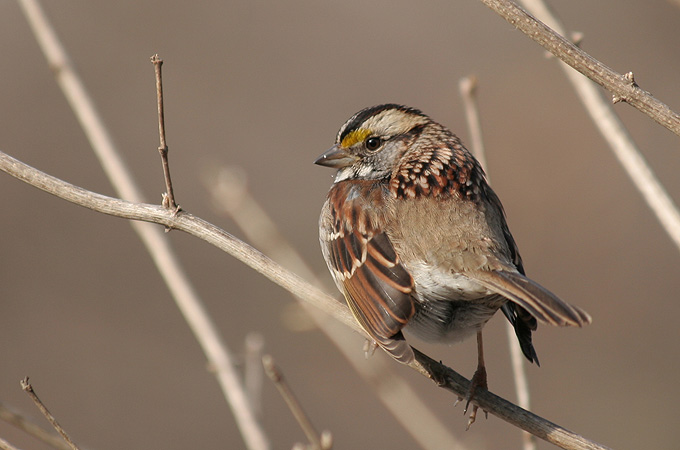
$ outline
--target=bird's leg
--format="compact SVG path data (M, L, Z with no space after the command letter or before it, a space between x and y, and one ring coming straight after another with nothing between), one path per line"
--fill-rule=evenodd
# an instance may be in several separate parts
M484 360L483 350L482 332L480 328L477 333L478 366L472 378L466 399L467 403L464 412L466 414L470 403L474 397L476 390L481 387L483 389L488 389L487 381L487 377ZM467 429L475 422L478 406L473 404L473 408L469 418ZM488 418L488 414L485 410L485 414Z

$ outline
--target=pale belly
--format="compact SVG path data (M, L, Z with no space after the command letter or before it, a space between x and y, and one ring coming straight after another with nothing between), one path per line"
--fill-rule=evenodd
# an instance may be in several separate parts
M413 279L417 280L416 291L416 312L404 330L425 341L446 342L456 342L476 334L507 300L503 297L490 291L473 280L461 274L442 273L437 270L416 270Z

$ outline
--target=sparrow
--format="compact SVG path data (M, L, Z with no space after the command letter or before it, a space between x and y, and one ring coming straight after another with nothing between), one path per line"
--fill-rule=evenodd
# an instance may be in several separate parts
M526 276L517 246L509 230L502 204L488 183L481 165L452 132L417 109L395 104L383 104L361 110L343 124L332 147L315 160L315 164L338 169L320 215L319 230L322 253L332 276L357 321L374 342L400 363L411 364L415 358L413 350L405 339L403 331L427 341L452 343L476 334L478 343L478 363L467 398L469 404L477 388L487 388L481 330L499 308L513 326L523 354L530 362L539 363L532 341L538 322L559 326L582 326L591 322L590 316L580 308L569 304Z

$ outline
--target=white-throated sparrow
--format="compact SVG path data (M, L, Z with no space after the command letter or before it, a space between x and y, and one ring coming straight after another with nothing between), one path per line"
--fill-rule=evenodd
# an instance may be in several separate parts
M335 282L356 319L375 342L401 363L410 363L415 358L402 333L402 328L427 341L456 341L477 333L479 344L479 362L468 397L468 403L477 387L486 387L486 376L481 349L481 329L500 307L513 326L523 353L529 361L539 363L530 337L538 322L562 326L581 326L592 321L586 312L563 301L525 275L518 249L507 225L501 202L487 183L483 169L453 133L416 109L394 104L386 104L364 109L353 116L339 129L335 145L316 160L316 164L339 169L320 215L320 240L323 254Z

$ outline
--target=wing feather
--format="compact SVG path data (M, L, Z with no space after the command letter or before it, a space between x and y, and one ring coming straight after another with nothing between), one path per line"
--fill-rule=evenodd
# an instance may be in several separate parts
M321 216L327 219L333 231L322 236L322 243L328 253L328 263L336 281L343 292L349 308L362 327L378 344L399 361L408 363L415 359L412 350L404 339L401 330L415 313L415 306L413 296L414 282L412 277L400 262L388 236L374 226L373 208L361 207L361 202L380 201L379 193L358 181L336 183L331 190L325 208L330 208L330 212Z

